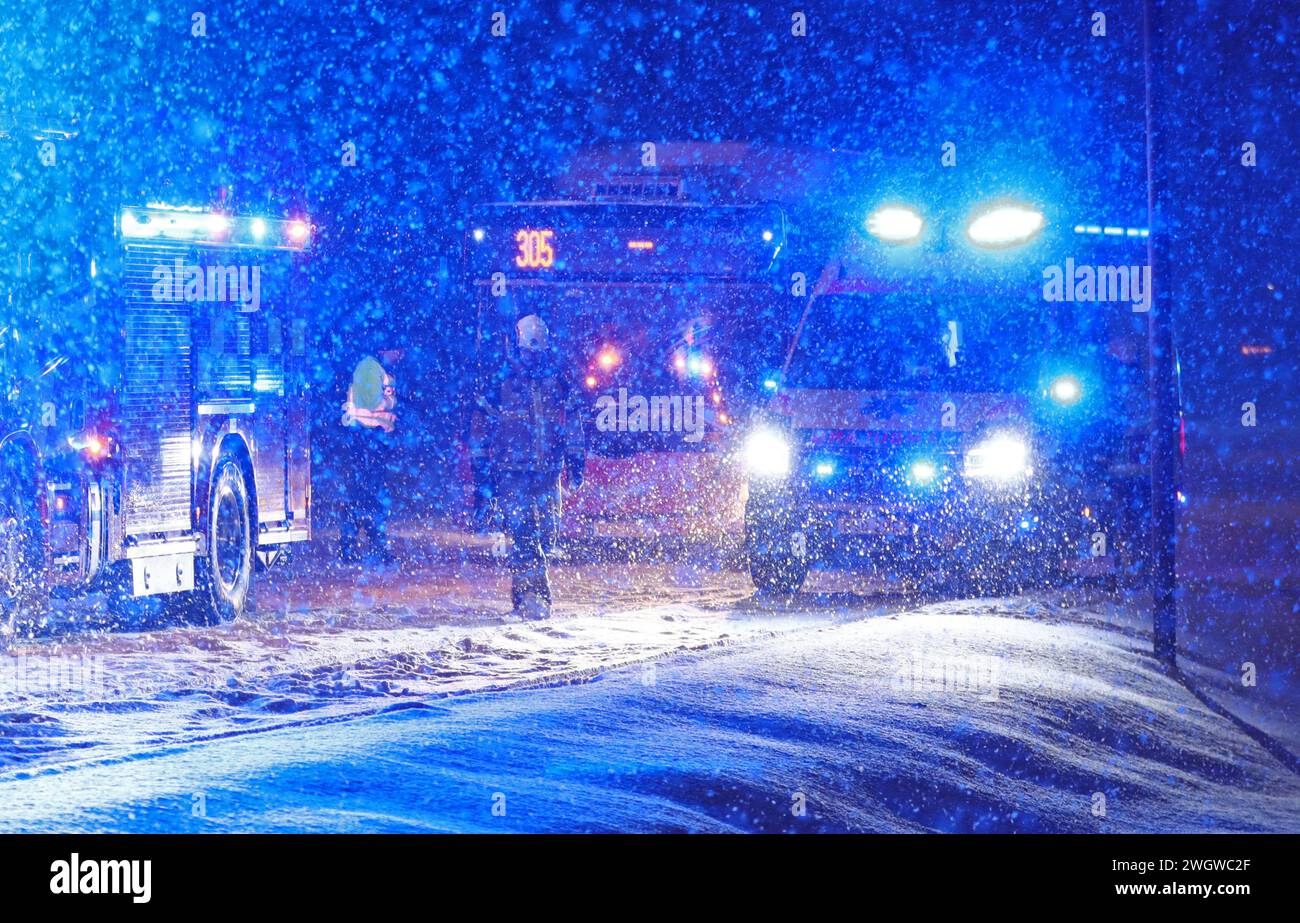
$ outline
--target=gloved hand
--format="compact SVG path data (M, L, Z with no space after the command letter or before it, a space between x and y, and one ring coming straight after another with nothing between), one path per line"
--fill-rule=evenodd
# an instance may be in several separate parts
M565 471L568 490L576 490L581 486L584 477L585 457L576 455L566 456L565 465Z

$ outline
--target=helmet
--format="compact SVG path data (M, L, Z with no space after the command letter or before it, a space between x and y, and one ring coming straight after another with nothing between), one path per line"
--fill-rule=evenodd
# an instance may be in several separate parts
M548 330L543 320L537 314L529 314L519 319L515 324L518 347L522 350L538 350L545 349L548 344Z

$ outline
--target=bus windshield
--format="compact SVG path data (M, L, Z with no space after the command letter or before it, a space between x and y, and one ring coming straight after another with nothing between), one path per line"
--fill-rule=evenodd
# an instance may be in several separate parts
M533 312L545 318L554 344L576 380L592 379L592 387L701 390L715 383L730 392L751 384L772 365L778 345L770 292L765 286L591 284L565 286L537 286L515 292L504 306L489 298L488 310L505 309L498 327L508 337L512 319Z

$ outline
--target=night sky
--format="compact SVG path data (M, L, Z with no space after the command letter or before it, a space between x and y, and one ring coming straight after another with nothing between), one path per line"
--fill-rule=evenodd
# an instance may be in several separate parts
M483 199L537 194L562 157L585 144L648 140L738 140L862 151L881 160L882 173L936 160L941 143L954 140L971 175L1024 175L1035 187L1077 197L1082 209L1118 223L1145 223L1142 8L1135 0L1106 4L1107 36L1090 36L1090 6L1075 3L645 4L548 2L469 4L205 2L207 37L190 36L193 3L24 2L0 15L0 120L11 125L70 123L125 164L151 174L167 165L180 187L255 186L267 175L298 175L322 232L323 312L345 330L380 304L463 333L462 299L447 287L469 204ZM1242 387L1290 374L1296 329L1295 203L1299 13L1282 3L1159 4L1156 37L1158 220L1193 413L1235 407ZM339 146L347 139L358 145L357 167L339 167ZM807 14L808 36L792 37L789 5ZM1245 360L1242 342L1271 344L1273 356ZM491 14L500 6L507 15L507 37L491 36ZM1257 145L1257 166L1240 165L1244 141ZM1289 416L1292 399L1278 386L1274 401Z

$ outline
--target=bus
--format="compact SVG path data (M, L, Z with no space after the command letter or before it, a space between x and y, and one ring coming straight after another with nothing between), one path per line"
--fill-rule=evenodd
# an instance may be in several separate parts
M642 147L609 147L578 152L557 176L553 197L533 201L489 203L475 210L466 228L467 256L476 307L476 362L485 370L503 361L516 318L532 312L543 316L588 407L584 426L588 453L584 488L566 499L560 530L573 538L653 539L664 536L709 541L740 534L743 512L743 472L734 464L734 433L778 360L785 332L800 303L789 298L780 269L788 231L783 203L816 178L796 158L742 144L659 144L653 166L646 166Z
M760 591L791 593L801 588L811 567L836 562L865 565L891 580L912 576L994 586L1015 580L1122 571L1138 565L1149 499L1147 462L1147 313L1151 291L1146 227L1139 221L1073 211L1070 204L991 183L960 190L934 182L909 197L883 193L864 209L825 265L791 335L769 400L751 423L743 448L747 472L745 540L751 576Z
M0 240L0 625L9 636L41 619L51 595L101 588L132 597L163 595L178 612L205 622L235 618L247 608L256 571L271 565L291 544L309 539L311 528L310 456L305 368L312 226L309 216L288 199L279 208L253 196L155 199L78 145L77 132L41 128L4 131L2 186L9 205Z

